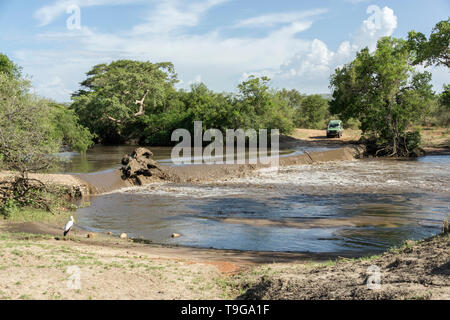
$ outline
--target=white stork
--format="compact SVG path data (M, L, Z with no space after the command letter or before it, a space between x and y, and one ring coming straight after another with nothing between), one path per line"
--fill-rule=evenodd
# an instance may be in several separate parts
M64 236L66 236L69 232L71 229L75 221L73 217L74 216L70 216L70 219L66 224L64 228Z

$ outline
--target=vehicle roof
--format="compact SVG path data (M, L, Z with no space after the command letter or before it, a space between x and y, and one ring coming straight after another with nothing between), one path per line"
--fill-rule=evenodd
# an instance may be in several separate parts
M329 124L341 123L343 121L339 120L330 120Z

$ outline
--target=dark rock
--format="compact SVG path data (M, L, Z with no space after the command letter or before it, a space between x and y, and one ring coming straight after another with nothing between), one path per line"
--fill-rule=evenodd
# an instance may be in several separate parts
M152 176L152 169L157 169L158 167L156 162L151 158L153 154L149 149L143 148L138 148L133 151L131 155L126 155L122 160L122 168L121 168L124 178L136 178L142 175L148 177Z

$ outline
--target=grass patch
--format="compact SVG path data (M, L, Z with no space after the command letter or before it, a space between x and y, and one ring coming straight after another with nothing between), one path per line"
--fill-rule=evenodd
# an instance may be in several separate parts
M55 237L51 235L41 234L35 234L19 232L7 232L3 233L3 231L0 235L0 241L22 240L28 241L37 240L49 240L54 238ZM21 243L19 244L15 244L18 245L24 246L28 244L26 243ZM37 245L43 247L45 246L41 244L34 244L32 245Z
M18 208L9 211L7 216L2 216L6 220L16 222L45 222L62 223L66 221L71 214L71 212L60 210L55 210L54 214L51 213L43 209L39 209L28 207L24 207L22 208Z

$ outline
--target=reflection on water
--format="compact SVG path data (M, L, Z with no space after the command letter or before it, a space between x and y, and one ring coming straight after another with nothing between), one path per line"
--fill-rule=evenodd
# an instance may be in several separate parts
M399 244L406 239L420 239L437 233L450 204L449 198L430 195L416 194L382 195L378 194L342 194L325 196L315 195L301 195L281 197L262 197L255 199L238 196L232 196L205 198L195 198L187 196L172 197L168 195L150 194L116 193L96 198L92 201L91 207L78 210L79 223L96 231L110 231L117 234L126 232L133 237L139 237L162 243L173 243L190 246L230 249L270 251L304 251L325 252L348 251L377 251ZM253 224L251 220L281 222L275 225ZM177 239L170 239L171 233L180 233L184 236ZM229 218L235 218L233 223L223 222ZM245 219L244 223L240 223L238 219Z
M92 173L120 167L121 160L125 154L131 153L137 146L108 146L96 145L83 154L72 152L61 153L60 155L67 160L63 163L62 168L58 171L66 173ZM151 149L154 154L154 158L157 160L170 159L171 149L170 147L152 147Z
M63 173L91 173L103 171L120 167L121 158L126 154L130 154L138 146L109 146L95 145L93 148L89 149L86 153L82 154L74 152L68 152L60 153L61 158L65 160L61 165L61 168L56 171ZM173 165L171 158L172 147L149 147L153 153L153 158L163 165ZM304 150L311 151L324 151L332 149L330 148L322 148L300 148L296 150L287 149L285 150L280 150L280 156L295 155L303 153ZM187 157L183 158L182 152L179 157L187 162L189 161L193 162L197 158L193 156L196 149L192 148L192 157ZM205 164L209 161L212 162L220 158L214 156L210 158L205 158ZM245 159L249 159L248 149L245 153ZM225 152L223 152L223 158L225 162ZM238 157L235 151L235 159ZM270 156L270 149L268 152Z

